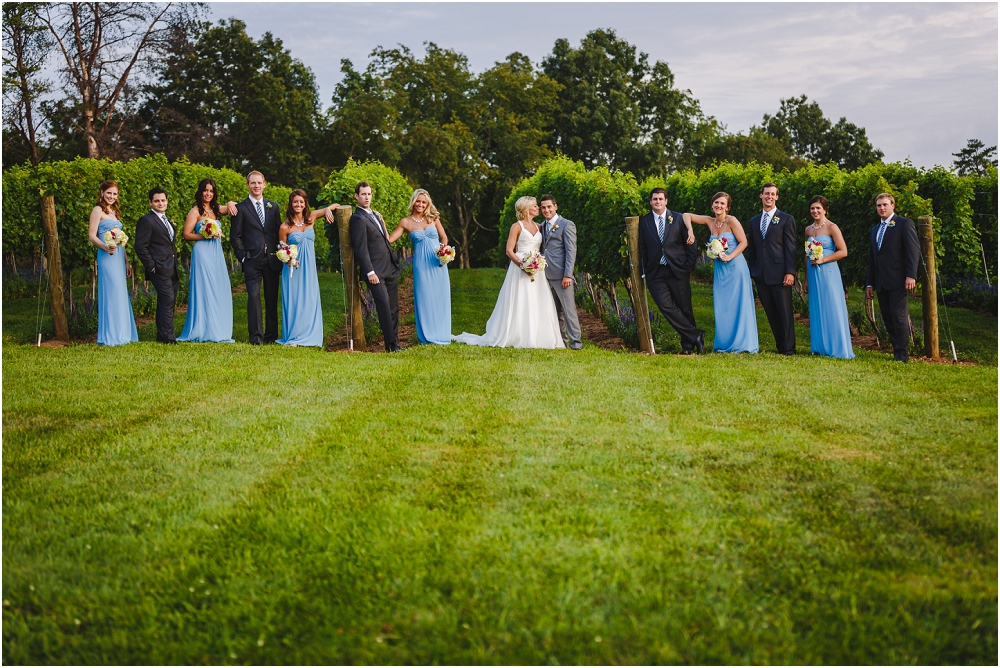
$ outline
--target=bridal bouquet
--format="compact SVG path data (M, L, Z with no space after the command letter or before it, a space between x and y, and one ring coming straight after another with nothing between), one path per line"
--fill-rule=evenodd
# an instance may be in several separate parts
M298 246L294 244L290 245L284 242L279 241L278 249L275 255L279 261L289 265L290 270L289 279L293 275L294 269L297 265L298 250Z
M441 244L435 254L442 266L452 261L455 257L455 250L453 246Z
M525 254L521 268L531 277L531 281L534 282L534 274L535 274L544 270L547 264L543 255L535 251L530 251Z
M222 234L222 228L218 221L216 221L209 219L204 219L196 223L195 232L207 239L214 239L221 238Z
M717 259L724 253L728 252L728 241L726 237L720 237L711 240L707 245L706 250L706 255L711 259Z
M821 243L812 239L810 239L805 242L805 248L806 256L815 264L817 260L821 259L823 256L823 247Z
M117 246L124 247L129 239L123 230L117 228L113 228L104 233L103 237L106 244L110 246Z

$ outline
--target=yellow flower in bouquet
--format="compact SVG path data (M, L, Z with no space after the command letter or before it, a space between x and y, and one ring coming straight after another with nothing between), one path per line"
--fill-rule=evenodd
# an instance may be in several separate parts
M125 246L129 239L127 235L124 231L118 228L113 228L104 233L103 237L105 242L109 246Z
M805 244L805 251L808 258L814 263L823 257L823 247L821 243L812 239L808 239Z
M283 242L279 242L279 248L275 255L279 261L286 264L295 261L298 256L298 246L294 244L290 245Z
M207 239L212 239L221 238L222 234L221 226L217 220L205 219L199 222L197 232Z
M720 237L711 240L707 245L706 250L706 255L711 259L717 259L724 253L728 252L728 240L724 237Z

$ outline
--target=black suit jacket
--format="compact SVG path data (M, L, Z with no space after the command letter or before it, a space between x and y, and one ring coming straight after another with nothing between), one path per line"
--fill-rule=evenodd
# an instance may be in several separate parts
M661 246L654 216L652 211L640 218L638 239L640 260L643 274L660 264L661 255L665 256L669 264L680 279L694 268L699 252L697 243L687 245L687 230L683 222L682 214L668 209L664 214L667 218L665 224L664 241ZM673 222L668 222L672 216Z
M373 271L381 279L391 279L398 276L400 263L399 258L388 242L387 238L374 218L365 211L358 206L350 218L350 234L356 262L362 278Z
M263 198L264 216L265 223L262 227L254 202L248 197L237 204L237 214L232 217L230 227L230 241L237 258L241 263L266 256L271 269L277 271L281 270L281 263L275 256L278 244L278 233L281 223L278 204Z
M136 226L135 252L143 266L146 280L150 279L154 272L158 275L173 277L177 275L177 255L175 247L169 233L158 215L151 211L139 219ZM174 231L174 239L177 239L177 227L171 224Z
M794 216L776 209L765 238L761 236L760 223L763 212L751 219L745 231L748 243L745 253L751 277L762 281L767 285L778 285L782 283L786 274L796 275L796 230Z
M870 232L870 240L868 270L866 284L878 290L905 290L905 278L916 279L920 254L918 237L912 220L893 214L889 221L895 225L886 229L880 251L877 244L877 234L882 222L873 227Z

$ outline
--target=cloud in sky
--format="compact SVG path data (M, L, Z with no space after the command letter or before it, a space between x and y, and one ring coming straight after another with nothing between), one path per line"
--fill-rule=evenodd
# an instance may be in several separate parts
M527 55L537 64L550 53L555 39L566 38L574 46L593 28L611 28L654 60L666 60L675 74L678 87L690 89L706 111L735 132L760 123L763 114L776 112L780 98L807 94L834 122L842 116L867 129L870 140L885 152L887 161L909 158L917 165L951 164L952 156L971 137L998 144L998 24L996 3L801 3L210 3L212 19L240 18L255 38L269 30L315 73L323 102L328 105L335 84L341 79L340 60L348 57L361 70L374 47L404 44L419 54L427 40L467 55L472 70L479 73L515 50Z

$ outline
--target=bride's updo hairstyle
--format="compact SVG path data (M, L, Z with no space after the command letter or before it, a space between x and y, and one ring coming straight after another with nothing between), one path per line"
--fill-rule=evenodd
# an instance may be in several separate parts
M721 191L712 196L711 203L712 203L721 198L725 198L727 202L726 208L727 214L731 208L732 204L732 199L730 195L723 191Z
M532 205L536 204L536 198L531 196L522 196L515 204L515 209L517 218L522 221L526 220L527 215L529 210Z
M408 210L410 216L414 216L414 205L419 195L423 195L426 198L428 205L423 214L425 218L433 222L440 220L440 215L433 202L429 192L424 189L416 189L411 197Z

